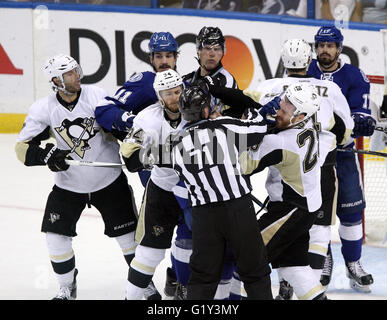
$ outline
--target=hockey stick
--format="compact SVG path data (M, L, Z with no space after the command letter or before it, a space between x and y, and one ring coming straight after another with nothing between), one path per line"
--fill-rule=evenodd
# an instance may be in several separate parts
M250 192L250 196L253 202L254 202L261 208L256 212L256 216L258 216L259 213L263 210L265 210L267 213L267 209L266 206L269 200L269 197L267 197L263 203L259 200L251 193Z
M120 167L125 167L125 164L102 162L97 162L81 160L65 160L66 164L74 166L80 166L99 167L113 168Z
M251 193L250 192L250 196L253 202L255 202L258 206L262 208L263 206L264 208L264 204L259 200Z
M374 130L379 131L386 133L387 133L387 127L378 126L377 128L376 126Z
M362 154L375 155L375 156L386 157L387 159L387 153L373 151L363 150L358 150L349 148L339 149L340 148L336 149L341 152L350 152Z

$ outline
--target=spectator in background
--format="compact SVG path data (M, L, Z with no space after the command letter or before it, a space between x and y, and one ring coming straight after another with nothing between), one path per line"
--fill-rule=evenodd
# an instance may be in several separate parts
M296 15L299 6L302 5L306 4L306 0L263 0L262 4L262 8L260 12L259 13L264 14L268 14L289 15ZM305 17L306 15L306 9L305 11Z
M329 20L341 20L343 19L349 21L360 21L368 23L372 23L387 24L387 0L321 0L321 18Z
M207 0L183 0L182 3L182 7L185 8L192 8L196 9L213 10L234 11L241 11L243 1L241 0L228 1L220 0L213 0L215 1Z
M373 23L386 24L387 22L387 0L361 0L360 3L361 3L362 11L362 22Z
M331 20L348 21L362 21L362 5L360 0L321 0L321 19Z
M249 0L247 6L247 11L252 12L263 14L290 15L291 16L307 18L307 0Z
M242 0L227 1L221 0L213 0L215 1L207 0L183 0L183 8L191 8L196 9L213 10L234 11L241 11L242 5Z

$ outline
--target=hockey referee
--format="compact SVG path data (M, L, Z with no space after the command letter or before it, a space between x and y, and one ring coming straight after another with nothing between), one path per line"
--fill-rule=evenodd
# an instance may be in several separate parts
M172 155L174 168L186 184L192 206L192 225L193 251L189 261L192 274L187 287L187 300L213 300L217 286L221 278L222 269L226 246L230 247L235 258L237 269L241 279L244 283L248 299L272 299L270 270L263 241L258 230L254 207L250 195L252 188L250 183L241 173L241 169L237 159L239 153L262 140L267 128L260 115L255 120L243 120L220 116L210 94L197 85L185 88L180 98L180 111L184 119L189 122L173 145Z

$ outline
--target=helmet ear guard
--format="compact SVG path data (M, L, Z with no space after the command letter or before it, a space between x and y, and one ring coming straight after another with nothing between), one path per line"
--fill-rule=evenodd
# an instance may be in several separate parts
M51 85L54 92L56 92L59 90L65 93L70 93L66 91L63 76L67 72L76 69L79 75L79 78L82 79L83 77L83 73L82 69L75 59L68 55L63 54L59 54L47 60L44 66L44 71ZM59 81L59 85L55 83L54 79L55 77Z

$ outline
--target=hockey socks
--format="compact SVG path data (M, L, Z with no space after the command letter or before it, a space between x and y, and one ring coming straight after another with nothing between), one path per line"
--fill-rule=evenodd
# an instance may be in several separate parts
M342 245L341 250L345 261L348 262L358 261L361 256L363 235L362 222L362 212L356 212L351 214L343 214L339 215L340 221L339 229L338 230Z
M154 273L156 268L159 264L164 258L166 249L157 249L138 245L135 252L135 257L132 261L130 265L126 290L126 299L131 300L141 300L143 297L145 289L149 285Z
M74 252L72 248L72 238L65 236L49 232L46 232L46 241L49 255L54 272L58 280L60 287L67 287L71 286L74 279L75 265L75 259Z
M123 253L125 260L129 267L134 256L136 245L134 238L135 231L116 237L115 238L119 245Z

